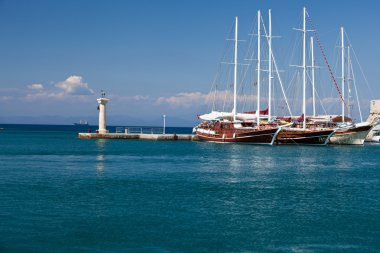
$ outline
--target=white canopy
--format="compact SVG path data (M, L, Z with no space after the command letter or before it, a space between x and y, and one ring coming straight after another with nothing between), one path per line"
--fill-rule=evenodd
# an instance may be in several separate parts
M225 119L232 120L233 118L233 113L231 112L226 112L212 111L211 113L200 115L199 118L203 120L210 121L217 120L221 120ZM238 113L236 114L236 118L237 120L246 121L252 121L257 119L256 114L248 113ZM263 119L267 118L267 115L260 115L260 118Z

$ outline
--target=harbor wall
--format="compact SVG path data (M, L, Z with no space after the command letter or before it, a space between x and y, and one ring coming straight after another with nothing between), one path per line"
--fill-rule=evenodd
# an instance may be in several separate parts
M84 139L134 139L145 140L166 141L174 141L172 140L179 141L197 141L198 139L196 135L190 134L139 134L117 133L103 133L105 134L97 133L79 133L77 138Z

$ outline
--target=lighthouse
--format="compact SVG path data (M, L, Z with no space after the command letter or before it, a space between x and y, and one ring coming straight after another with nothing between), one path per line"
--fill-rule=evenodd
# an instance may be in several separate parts
M99 124L98 133L103 134L104 134L108 132L106 128L106 105L109 100L105 96L105 92L103 91L101 91L101 98L98 98L97 100L98 104L99 116Z

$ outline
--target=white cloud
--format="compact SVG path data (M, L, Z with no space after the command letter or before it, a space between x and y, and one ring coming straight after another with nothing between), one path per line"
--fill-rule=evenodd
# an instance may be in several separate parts
M60 93L52 92L37 92L39 93L27 94L25 97L26 100L29 101L42 100L47 98L58 99L64 99L65 97L65 93L61 92Z
M27 86L29 89L36 90L42 90L44 88L42 84L34 83L36 84L32 84Z
M124 96L118 97L119 100L124 101L145 101L149 99L149 96L136 95L134 96Z
M7 101L11 100L14 98L11 96L0 96L0 101L4 102Z
M232 92L228 91L218 91L216 92L211 92L206 94L199 92L179 93L173 96L167 97L159 97L156 102L158 104L168 104L174 107L181 107L188 108L193 106L202 105L206 105L211 104L214 100L217 104L225 101L230 104L233 100ZM239 102L251 102L257 101L257 97L254 95L244 95L236 97Z
M322 104L327 106L333 104L340 104L341 101L340 98L336 97L325 97L327 98L323 98L321 101Z
M94 92L89 86L87 83L83 82L83 77L74 75L69 77L65 80L61 82L55 84L52 89L45 89L43 85L38 83L32 84L27 86L30 91L25 95L24 99L27 101L32 101L48 99L61 100L75 99L76 100L87 101L89 95L93 94Z
M187 108L197 104L204 104L207 96L207 94L203 94L199 92L192 92L188 93L179 93L174 96L166 97L160 97L156 100L157 104L169 104L172 106L180 107L184 107Z
M60 82L55 85L55 87L62 89L66 94L77 95L89 95L94 94L93 90L89 88L88 84L83 82L82 78L83 77L74 75L69 77L64 81Z

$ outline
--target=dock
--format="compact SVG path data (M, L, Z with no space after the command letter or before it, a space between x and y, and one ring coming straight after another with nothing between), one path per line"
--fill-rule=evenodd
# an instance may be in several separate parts
M97 99L98 104L99 118L99 127L95 133L90 132L86 133L78 133L78 139L105 139L140 140L163 141L197 141L199 140L197 136L193 134L186 134L166 133L166 120L165 122L166 115L163 115L164 121L163 128L155 127L116 127L116 133L111 133L107 130L106 121L106 104L111 100L105 97L105 93L103 90L101 93L101 97Z
M137 134L129 133L79 133L78 136L81 139L122 139L126 140L130 139L137 140L141 140L162 141L198 141L197 135L191 134L147 134L141 133Z

